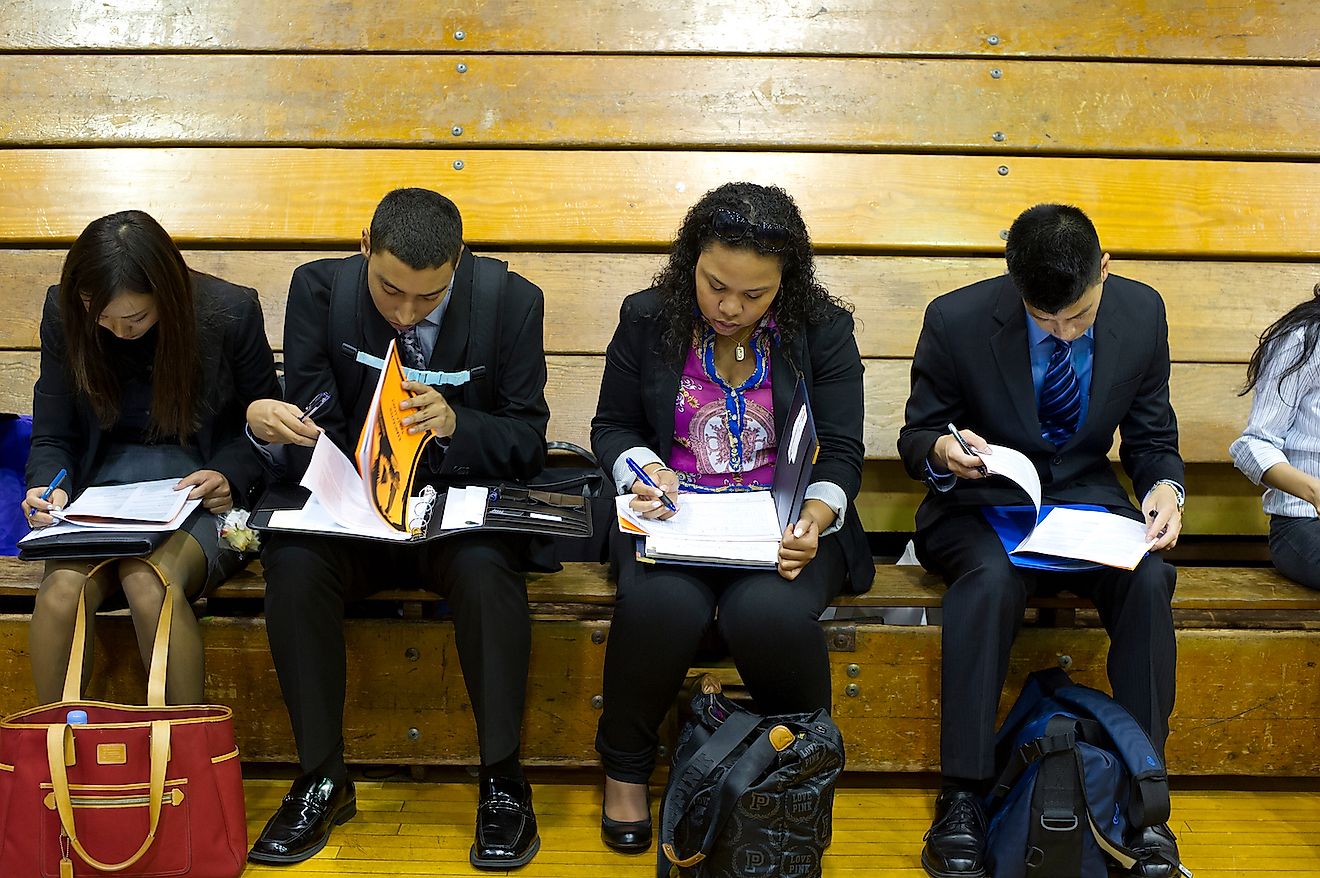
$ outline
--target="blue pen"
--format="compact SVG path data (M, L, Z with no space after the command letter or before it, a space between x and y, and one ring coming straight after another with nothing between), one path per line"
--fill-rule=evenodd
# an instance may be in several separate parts
M644 484L661 492L659 498L664 505L671 511L677 511L677 507L669 497L664 492L645 472L635 461L630 458L626 458L626 463L634 473Z
M67 475L67 469L61 468L52 482L40 496L40 500L44 501L48 501L50 497ZM28 515L30 519L38 511L34 508L30 508Z

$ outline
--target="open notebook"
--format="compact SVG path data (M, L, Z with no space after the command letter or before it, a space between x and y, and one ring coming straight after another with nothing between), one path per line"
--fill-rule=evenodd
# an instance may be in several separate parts
M990 474L1006 477L1020 486L1033 501L1030 507L986 507L985 515L1000 537L1015 565L1028 568L1051 570L1093 569L1097 565L1134 570L1154 543L1146 538L1146 525L1096 506L1042 506L1042 490L1037 471L1029 458L1012 448L990 444L991 453L981 457Z
M34 530L18 541L21 559L26 560L130 557L148 555L173 532L179 529L202 501L187 499L191 488L173 490L179 479L172 478L129 484L86 488L66 509L53 513L57 523Z
M585 537L592 533L591 517L585 498L504 485L450 487L442 494L428 484L414 494L417 470L428 434L408 434L401 420L404 415L398 404L410 395L402 389L403 371L392 339L356 450L354 462L324 434L318 438L308 467L299 485L275 485L268 489L251 516L252 527L267 530L284 530L397 542L424 541L471 529L518 531Z
M803 379L798 380L785 422L787 435L780 440L771 490L716 494L684 493L678 498L679 512L667 520L641 518L628 507L634 494L615 498L620 530L638 537L637 558L644 561L756 568L777 566L781 536L788 525L798 519L819 445Z

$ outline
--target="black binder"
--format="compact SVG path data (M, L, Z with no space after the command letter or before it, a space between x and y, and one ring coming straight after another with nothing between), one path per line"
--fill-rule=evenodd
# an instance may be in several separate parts
M176 530L143 532L118 531L89 528L78 532L68 532L35 537L19 545L19 559L27 561L63 559L72 560L93 560L118 557L143 557L149 555L172 535Z
M444 490L437 491L418 528L408 540L391 540L372 535L332 531L315 531L287 528L287 532L314 533L330 536L407 544L424 542L460 533L483 531L499 531L542 534L570 537L590 537L592 533L592 518L587 498L577 495L541 491L521 486L502 484L488 488L484 525L446 530L440 527L446 496ZM276 511L302 509L310 495L308 490L298 485L278 484L269 487L251 514L249 524L259 530L286 530L271 525L271 517Z

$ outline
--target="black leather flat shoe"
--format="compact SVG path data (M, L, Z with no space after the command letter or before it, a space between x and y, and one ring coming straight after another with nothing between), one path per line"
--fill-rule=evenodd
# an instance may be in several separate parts
M351 781L337 786L329 777L306 776L295 781L279 808L266 825L248 855L249 861L262 864L287 865L308 859L324 848L333 826L346 822L356 814L356 800L355 787Z
M1179 873L1180 857L1175 836L1166 824L1139 829L1129 841L1129 845L1138 858L1136 865L1131 869L1130 874L1139 878L1171 878Z
M604 805L602 802L601 823L601 837L604 844L614 851L626 854L644 853L652 846L652 820L650 816L641 821L619 821L609 818L605 813Z
M475 839L470 854L470 862L476 869L503 870L520 867L530 862L539 850L540 844L536 819L532 806L531 788L525 780L514 780L503 778L485 777L480 780L481 793L477 813Z
M987 823L979 797L968 791L950 790L939 794L935 804L935 819L926 835L921 857L922 866L932 878L985 878L986 874L986 843Z

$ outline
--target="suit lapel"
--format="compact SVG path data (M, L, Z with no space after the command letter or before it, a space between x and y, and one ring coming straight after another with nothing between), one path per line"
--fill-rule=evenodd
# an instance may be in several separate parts
M473 297L474 259L471 253L465 248L461 255L444 317L428 363L428 369L435 371L456 371L463 368L469 338Z
M646 352L643 361L646 365L646 376L644 380L645 400L652 422L655 426L659 454L668 462L672 449L675 423L675 408L680 380L681 364L677 369L660 355L653 340L659 337L658 331L654 333L643 330L641 342ZM648 323L642 322L638 327L646 327Z
M1063 447L1068 448L1084 435L1089 433L1103 410L1115 376L1119 354L1119 338L1115 329L1119 321L1112 311L1112 299L1102 295L1093 331L1092 365L1086 419L1075 434Z
M1009 280L1005 277L993 317L1000 326L990 339L990 345L1006 389L1007 395L1026 435L1033 438L1035 444L1044 443L1035 402L1034 386L1031 371L1025 311L1021 299Z
M771 370L773 415L776 438L785 436L786 419L792 400L798 378L801 373L801 364L805 363L805 338L800 334L792 343L791 357L785 356L781 345L771 344Z

